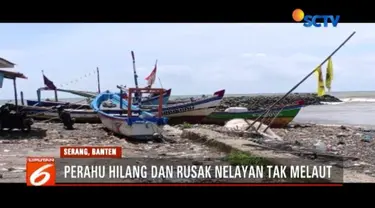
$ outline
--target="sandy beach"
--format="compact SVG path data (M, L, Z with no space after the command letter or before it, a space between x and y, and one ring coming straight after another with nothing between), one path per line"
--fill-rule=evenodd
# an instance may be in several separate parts
M185 130L189 128L206 129L212 130L220 135L226 135L235 140L255 140L247 136L234 134L224 127L216 125L185 125L165 126L163 135L168 139L163 142L150 141L146 142L136 142L114 134L103 128L102 124L76 123L73 130L66 130L61 123L36 122L30 133L0 131L0 182L25 182L25 165L27 156L48 156L59 157L59 146L122 146L124 157L139 158L162 158L168 164L168 158L193 158L193 163L206 164L213 164L222 158L227 157L230 153L181 137ZM287 127L281 129L273 128L272 131L284 141L276 147L266 143L262 144L272 149L276 152L314 151L319 143L323 144L325 150L324 153L331 155L323 158L329 162L344 161L339 167L375 178L375 150L374 142L375 130L365 125L346 125L347 121L337 122L332 121L331 125L315 124L325 118L334 118L335 114L330 116L328 112L338 112L336 116L339 120L342 108L348 104L333 96L316 97L316 94L308 93L301 94L297 93L288 96L280 105L289 105L303 99L306 105L293 121ZM278 99L281 95L261 96L241 96L224 98L217 110L221 111L229 107L238 106L246 107L250 110L264 109ZM320 120L315 119L313 123L305 121L319 114ZM199 181L200 182L224 182L219 180ZM321 105L326 102L339 105ZM148 181L136 180L131 182L150 182ZM310 154L309 159L316 160ZM275 181L269 180L265 182L281 182ZM247 181L251 182L263 182L261 181ZM327 113L318 114L322 111Z
M165 142L161 143L152 141L139 143L112 134L104 129L101 124L75 124L75 130L65 130L61 124L57 123L35 123L33 132L27 133L14 133L2 132L0 139L0 182L25 182L25 164L27 156L50 156L59 157L59 146L121 146L123 149L123 156L128 157L141 158L145 157L156 158L173 158L179 157L184 158L193 158L194 163L205 164L210 164L215 162L219 158L223 158L229 154L216 149L181 137L181 135L187 127L183 125L172 126L165 126L165 136L169 139ZM374 149L373 140L363 140L363 135L375 133L375 130L346 126L329 126L310 124L304 124L292 123L288 128L282 129L273 129L273 131L284 139L284 147L279 147L281 152L287 149L293 149L314 148L314 144L320 141L327 145L327 153L331 153L338 156L331 161L336 161L341 158L344 158L344 166L345 170L350 170L373 177L375 177ZM223 126L207 125L194 125L190 128L204 128L213 130L224 134L225 130ZM250 138L233 135L231 136L236 139L248 139ZM222 182L222 181L199 181L197 182ZM146 182L148 181L130 181L128 182ZM266 181L269 182L278 182L276 181Z

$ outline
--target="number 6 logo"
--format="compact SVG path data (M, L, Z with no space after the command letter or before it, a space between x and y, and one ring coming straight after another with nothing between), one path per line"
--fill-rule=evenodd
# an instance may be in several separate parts
M48 182L51 177L50 173L48 172L43 171L48 168L54 166L51 164L46 164L38 169L32 173L29 179L29 182L34 186L41 186ZM43 179L38 182L36 182L36 179L42 176L43 176Z
M48 158L37 157L33 158L27 158L27 162L26 167L27 171L26 175L26 179L27 185L32 186L50 186L55 184L55 169L54 158Z

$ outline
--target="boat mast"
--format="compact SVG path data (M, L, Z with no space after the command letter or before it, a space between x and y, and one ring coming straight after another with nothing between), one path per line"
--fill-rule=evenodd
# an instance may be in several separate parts
M136 89L140 88L138 86L138 76L136 70L135 60L135 56L133 51L131 51L132 59L133 63L133 67L134 77L135 85ZM138 91L135 92L135 97L137 101L139 100L140 102L140 96Z
M98 93L101 93L100 86L100 78L99 69L97 66L97 79Z
M136 70L135 59L134 53L132 50L131 52L133 64L134 79L135 83L135 87L138 88L138 79L137 81L138 77Z

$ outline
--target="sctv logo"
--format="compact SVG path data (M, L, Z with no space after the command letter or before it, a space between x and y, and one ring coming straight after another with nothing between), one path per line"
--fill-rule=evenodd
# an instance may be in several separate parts
M303 19L304 24L302 25L305 27L312 27L310 26L319 27L328 27L329 25L329 23L331 23L333 27L337 27L338 24L340 19L340 15L305 15L305 13L300 9L295 9L292 14L293 19L297 22L301 22Z

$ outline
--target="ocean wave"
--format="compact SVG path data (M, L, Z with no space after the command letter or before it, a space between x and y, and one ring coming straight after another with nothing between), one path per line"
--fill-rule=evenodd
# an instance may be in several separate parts
M344 102L321 102L321 104L326 105L336 105L346 103Z
M342 101L347 103L348 102L375 102L375 98L343 98L339 100L343 100Z

